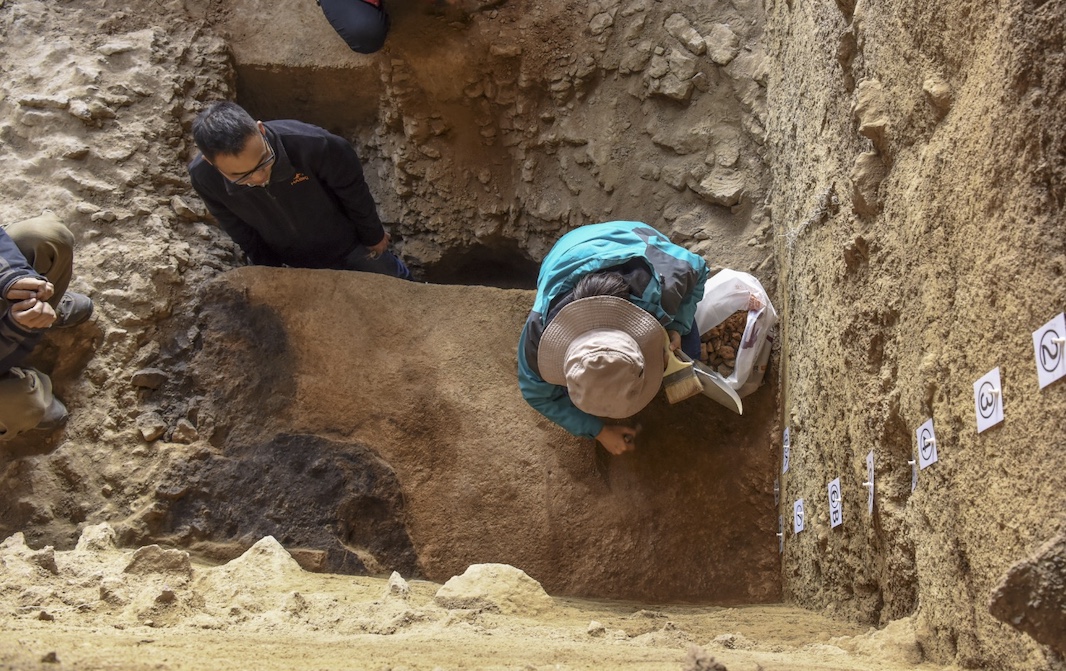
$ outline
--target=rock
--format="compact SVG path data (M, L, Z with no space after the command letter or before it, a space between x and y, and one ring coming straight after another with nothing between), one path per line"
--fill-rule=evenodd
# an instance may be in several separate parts
M729 633L716 636L713 640L713 644L725 649L746 650L750 650L756 647L755 643L743 635L738 633Z
M715 155L715 162L720 166L728 168L736 165L740 156L740 139L735 133L731 133L717 140L714 147Z
M167 574L176 575L187 578L191 577L192 571L189 553L185 551L176 549L164 549L157 545L150 545L139 548L123 570L124 573L139 575L152 574Z
M170 604L175 602L177 598L176 593L170 587L163 587L155 599L156 602L162 604Z
M303 573L302 568L273 536L266 536L258 541L237 558L220 567L213 569L211 582L222 585L229 584L238 580L250 585L262 585L265 589L271 580L286 580Z
M173 442L185 444L190 444L199 439L199 435L195 426L187 418L180 418L177 422L171 438Z
M703 37L699 33L684 16L678 13L674 13L665 20L664 25L666 30L686 47L691 52L696 55L701 55L705 53L707 47Z
M669 165L661 167L660 176L662 181L676 190L681 191L685 186L688 173L688 169L683 165Z
M87 103L82 100L71 100L66 110L73 116L85 122L89 122L93 120L93 115Z
M113 42L109 42L97 48L96 51L105 56L111 56L128 52L133 50L137 47L133 43L122 41L115 41Z
M54 550L53 546L47 546L35 551L31 550L25 557L27 561L37 566L54 575L59 575L59 570L55 558Z
M727 671L727 667L722 664L717 662L713 656L708 653L701 647L691 643L688 648L684 665L682 671Z
M701 71L696 73L691 79L696 89L706 93L710 90L711 85L706 73Z
M889 120L887 110L887 100L886 95L880 82L876 80L864 80L858 84L856 100L853 107L853 115L859 127L859 133L872 141L876 149L882 154L887 156L889 152L888 137Z
M26 544L23 532L17 532L0 543L0 555L7 555L16 557L29 564L45 570L54 575L58 575L58 569L55 559L53 546L46 546L36 551ZM0 560L1 567L4 561Z
M659 129L652 137L652 141L657 145L668 148L680 155L686 155L705 152L711 143L715 129L710 123L698 123L690 125L683 125L676 128Z
M91 214L90 219L93 222L99 222L101 221L110 223L115 221L118 217L114 212L107 210L101 210Z
M594 36L600 35L606 30L613 25L613 17L608 13L604 12L596 15L592 19L589 26L590 33Z
M653 79L661 78L669 72L670 67L667 59L660 55L651 56L650 63L644 74Z
M119 578L112 576L102 578L99 588L99 596L102 601L114 606L123 606L129 603L129 597L126 590L124 581Z
M861 216L873 216L880 211L881 205L877 194L879 185L887 175L887 170L879 154L875 152L866 152L857 157L850 177L852 185L852 196L853 210Z
M143 413L136 418L136 425L142 436L145 441L150 442L154 441L163 435L167 427L167 425L163 418L155 411Z
M667 61L669 65L669 72L682 81L687 82L696 74L698 61L695 57L673 48L667 55Z
M590 621L586 631L589 636L596 637L604 636L606 632L604 625L597 621Z
M42 610L38 613L37 619L43 621L54 621L54 616L46 611Z
M186 201L179 196L173 196L170 201L171 208L172 208L176 215L185 220L190 221L194 221L201 218L186 202Z
M739 203L745 191L745 181L743 172L730 169L716 167L712 172L702 179L694 189L705 200L713 204L731 207Z
M137 387L155 390L159 388L165 382L169 379L168 373L158 368L146 368L136 371L133 375L131 379L132 384Z
M682 102L686 102L691 98L691 94L694 87L693 82L689 80L683 81L677 78L674 74L670 73L663 77L659 82L656 92L665 97Z
M20 106L29 108L42 109L56 109L61 110L66 109L69 104L69 97L62 95L53 95L32 94L19 97L17 101Z
M1061 532L1038 548L1034 557L1022 560L1012 566L992 591L988 607L993 616L1030 636L1038 642L1053 648L1059 653L1066 655L1066 532Z
M397 571L393 571L387 583L384 595L385 599L392 598L407 599L410 594L410 588L408 584Z
M677 217L673 224L672 231L681 241L706 239L709 237L706 231L706 227L708 220L702 208L696 208Z
M948 113L953 102L953 94L951 86L944 80L938 76L934 75L926 80L923 84L923 91L941 118Z
M96 525L91 525L87 526L83 529L75 548L75 552L96 552L116 549L115 539L116 535L114 529L107 523L103 523Z
M41 659L41 663L57 664L59 661L56 652L52 651L44 655Z
M89 156L90 152L90 148L85 145L76 145L65 148L61 154L62 158L73 160L81 160Z
M713 62L719 65L727 65L736 57L740 50L740 42L738 37L727 25L718 23L712 26L710 32L704 39L709 56Z
M435 601L442 607L454 609L485 609L497 611L504 614L535 615L551 608L553 603L540 584L519 569L505 564L476 564L470 566L463 575L451 578L436 592Z

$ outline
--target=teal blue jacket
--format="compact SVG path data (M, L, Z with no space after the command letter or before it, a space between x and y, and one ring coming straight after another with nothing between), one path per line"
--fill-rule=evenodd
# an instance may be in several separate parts
M523 328L518 349L518 380L523 397L538 412L576 436L595 437L603 427L603 421L578 409L571 401L565 386L550 384L541 378L538 367L539 343L544 330L560 309L570 302L573 289L581 278L593 272L610 270L620 272L630 285L630 301L653 315L667 329L686 334L693 328L696 306L703 296L704 285L709 275L708 265L702 258L671 242L666 236L645 223L620 221L582 226L564 235L552 248L542 262L534 305Z

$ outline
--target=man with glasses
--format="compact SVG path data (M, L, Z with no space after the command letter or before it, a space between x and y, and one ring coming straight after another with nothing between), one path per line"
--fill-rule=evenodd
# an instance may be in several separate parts
M315 126L292 120L258 122L235 102L217 102L199 114L193 124L193 138L201 153L188 165L192 185L222 228L244 250L251 264L366 271L408 279L412 276L403 262L387 250L390 238L381 223L355 151L346 140Z

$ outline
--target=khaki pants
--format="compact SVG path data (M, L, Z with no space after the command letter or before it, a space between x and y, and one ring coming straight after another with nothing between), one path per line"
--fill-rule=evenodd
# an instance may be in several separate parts
M10 224L4 228L36 271L47 278L55 286L55 292L49 303L56 309L72 278L73 236L51 211L38 217ZM31 368L14 368L0 373L0 441L11 439L19 433L36 427L44 416L53 399L51 379L46 375Z

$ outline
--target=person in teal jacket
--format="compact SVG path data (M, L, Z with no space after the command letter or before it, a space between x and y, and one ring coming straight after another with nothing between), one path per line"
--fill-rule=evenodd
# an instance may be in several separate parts
M696 304L701 300L710 270L703 258L671 242L666 236L645 223L620 221L582 226L562 236L542 262L535 301L521 334L518 352L518 383L524 398L533 408L574 435L596 439L613 455L632 450L636 430L629 426L606 423L604 419L625 419L641 411L660 389L665 363L665 348L681 349L697 360L699 353L699 334L694 325Z

